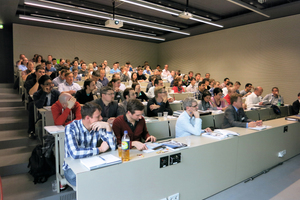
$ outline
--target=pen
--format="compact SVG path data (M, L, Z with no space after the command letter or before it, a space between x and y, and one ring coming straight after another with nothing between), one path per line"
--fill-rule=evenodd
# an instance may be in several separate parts
M100 156L99 156L103 161L107 161L105 159Z

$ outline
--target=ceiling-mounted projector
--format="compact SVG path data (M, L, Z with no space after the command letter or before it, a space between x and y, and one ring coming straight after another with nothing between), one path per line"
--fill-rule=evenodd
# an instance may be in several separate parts
M105 22L105 27L108 27L117 29L123 26L123 22L118 20L110 19Z
M182 12L177 16L184 19L188 19L192 18L192 14L188 12L184 11Z

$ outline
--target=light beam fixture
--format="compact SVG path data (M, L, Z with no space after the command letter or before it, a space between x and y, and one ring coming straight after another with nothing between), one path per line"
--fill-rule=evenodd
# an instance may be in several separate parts
M264 16L269 18L270 16L264 13L260 10L254 7L253 7L246 3L239 0L226 0L228 1L242 7L257 13Z
M34 0L26 0L23 2L27 5L55 10L77 14L87 16L104 19L112 19L111 14L99 11L68 5L54 2L46 1L44 0L41 2ZM141 26L160 30L172 32L185 35L189 35L191 34L185 31L182 31L178 28L159 24L145 21L121 16L116 16L114 19L123 21L125 23Z
M119 1L128 3L134 5L150 9L165 13L177 16L182 13L182 11L156 4L140 0L119 0ZM193 14L193 17L189 19L195 21L204 23L215 26L223 28L223 26L209 21L213 21L211 19L196 15Z
M60 25L75 27L93 30L107 32L120 34L127 35L131 36L144 38L156 40L165 41L165 38L157 37L150 36L136 33L131 33L123 31L110 29L87 25L79 24L71 22L68 22L50 19L43 18L30 16L23 15L19 15L19 18L25 20L35 21L39 22L55 24Z

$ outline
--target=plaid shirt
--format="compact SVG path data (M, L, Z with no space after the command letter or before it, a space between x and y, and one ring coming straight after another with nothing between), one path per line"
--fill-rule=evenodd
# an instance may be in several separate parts
M110 148L111 149L115 149L116 145L116 140L115 136L113 132L106 132L105 128L98 131L91 130L90 132L85 128L82 122L82 120L74 120L73 122L66 126L65 131L65 158L70 157L74 159L78 159L88 157L99 154L99 149L96 147L97 143L100 139L100 138L104 141L102 142L107 142ZM64 161L63 169L65 170L69 168L67 164Z

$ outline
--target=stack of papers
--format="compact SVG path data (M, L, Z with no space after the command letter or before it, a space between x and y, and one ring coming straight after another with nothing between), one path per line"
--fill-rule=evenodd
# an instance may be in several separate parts
M99 156L95 156L87 158L80 159L80 162L86 167L90 170L91 170L108 166L120 163L122 162L120 158L110 154L106 154L108 155Z

